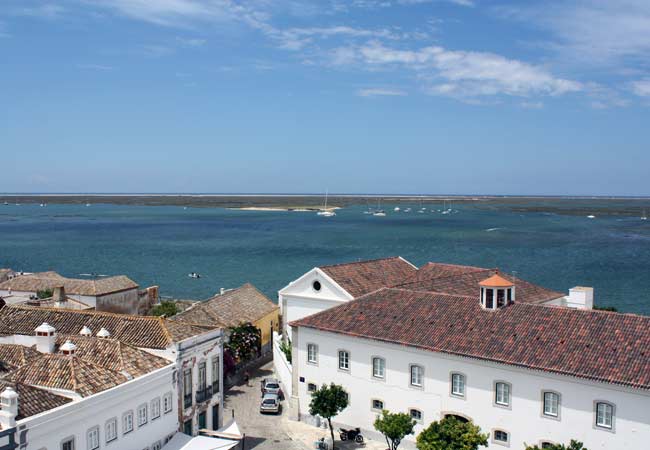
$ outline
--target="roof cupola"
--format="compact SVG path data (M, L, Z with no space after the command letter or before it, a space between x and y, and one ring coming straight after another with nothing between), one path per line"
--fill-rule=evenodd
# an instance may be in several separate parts
M60 351L65 355L72 355L76 352L77 346L71 341L70 340L66 340L66 342L60 347Z
M500 275L497 270L495 274L479 283L480 289L480 296L481 306L485 309L492 310L496 310L506 306L514 302L515 298L515 284Z
M111 335L109 331L102 327L96 336L100 338L109 338Z
M85 326L80 330L79 334L83 336L91 336L92 334L92 332L90 328L86 326Z
M16 418L18 414L18 394L12 387L8 386L0 395L0 428L4 430L10 428L16 427Z

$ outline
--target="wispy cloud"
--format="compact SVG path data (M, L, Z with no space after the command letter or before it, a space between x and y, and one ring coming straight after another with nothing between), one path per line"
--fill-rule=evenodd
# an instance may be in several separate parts
M544 69L530 64L491 53L483 52L452 51L439 46L431 46L413 50L405 50L388 47L377 41L355 47L341 47L335 52L333 60L334 64L361 64L367 67L406 68L413 71L426 83L425 90L430 94L462 98L503 95L516 96L545 95L555 96L582 90L582 86L579 82L556 77Z
M177 37L176 40L179 44L188 47L200 47L206 44L207 40L206 39L196 38L189 38Z
M357 91L357 95L363 97L370 97L393 96L405 96L408 94L404 91L399 89L387 88L364 88L366 89L361 89Z
M75 66L79 69L86 70L105 71L109 71L114 69L114 67L112 66L97 64L87 64L83 63L85 64L78 64Z
M631 82L630 85L632 92L636 95L642 97L650 97L650 77L645 79L639 80Z
M174 53L174 48L164 45L154 44L148 44L140 46L140 51L146 56L153 58L158 58L166 56Z
M42 4L25 6L14 8L9 10L9 14L19 16L25 16L46 19L57 19L61 17L66 10L61 5L53 3L44 3Z
M520 103L520 106L525 109L539 110L544 108L544 103L540 101L525 101Z

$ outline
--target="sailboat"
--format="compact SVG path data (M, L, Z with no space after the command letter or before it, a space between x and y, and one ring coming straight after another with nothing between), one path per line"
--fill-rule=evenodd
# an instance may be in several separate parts
M422 199L420 196L420 210L419 208L418 213L422 214L422 213L426 212L426 208L422 206Z
M325 200L323 209L319 210L317 213L318 216L329 217L335 216L337 214L333 211L327 209L328 193L327 189L326 191Z
M643 208L643 213L640 219L645 221L646 220L647 220L646 210L644 209Z
M381 209L381 204L380 206L381 198L379 198L378 201L378 205L377 209L373 212L373 216L383 217L387 215L386 214L385 211Z

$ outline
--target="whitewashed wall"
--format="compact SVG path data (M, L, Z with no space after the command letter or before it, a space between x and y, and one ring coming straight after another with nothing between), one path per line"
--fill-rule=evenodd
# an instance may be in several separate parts
M176 385L174 378L175 367L173 364L108 390L35 416L27 418L18 422L18 434L21 450L59 450L62 440L75 436L75 449L83 450L87 448L87 431L94 426L99 426L100 436L100 449L111 448L123 450L140 450L160 441L162 445L168 436L173 435L178 429L178 413L177 406L172 400L172 411L165 413L163 407L163 394L172 393L172 398L177 398ZM116 441L106 444L105 425L110 418L118 418L118 437ZM123 435L122 415L130 409L134 414L134 431ZM149 404L149 415L147 424L137 427L137 407L145 403ZM152 420L150 403L158 397L161 401L161 417Z
M292 396L292 369L291 365L287 360L284 354L280 349L281 336L274 332L273 339L273 359L275 371L282 385L286 397Z
M589 450L638 450L647 448L650 441L650 397L647 392L622 388L616 386L485 362L424 351L399 345L323 332L301 327L294 341L294 396L298 397L302 417L307 420L309 397L307 386L310 382L319 385L332 382L343 385L350 394L350 406L334 421L350 426L360 426L371 435L376 412L371 410L371 399L381 399L388 410L406 412L410 407L423 411L423 423L417 426L416 433L420 432L425 426L449 413L470 417L485 432L501 429L510 433L510 448L523 449L524 443L538 444L543 440L568 444L571 438L581 440ZM616 405L615 432L594 428L594 400L608 401ZM560 421L542 416L542 390L551 390L561 393ZM493 406L494 383L498 379L512 384L511 409ZM467 383L465 400L450 396L450 375L453 370L465 374ZM425 366L424 389L410 387L410 363ZM386 375L384 380L373 379L371 375L371 357L376 355L386 359ZM350 351L351 368L348 373L338 369L338 349ZM318 365L307 364L307 343L316 343L319 349ZM490 448L501 448L501 444L490 443ZM410 436L411 446L415 436Z

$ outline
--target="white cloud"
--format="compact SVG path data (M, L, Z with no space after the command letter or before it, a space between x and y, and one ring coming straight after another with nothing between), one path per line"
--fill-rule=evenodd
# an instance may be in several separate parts
M415 71L420 78L428 82L426 90L430 94L457 97L468 97L504 95L516 96L547 95L553 96L582 90L583 86L579 82L555 77L543 68L495 54L484 52L452 51L439 46L431 46L413 50L404 50L387 47L376 41L361 46L340 48L335 51L333 63L343 64L358 63L370 68L381 67L395 68L404 67Z
M368 97L391 96L405 96L408 94L404 91L399 89L385 88L364 88L366 89L361 89L357 91L357 95L363 97Z
M177 37L176 40L178 43L184 46L191 47L199 47L204 45L207 41L206 39L194 38L187 38Z
M39 5L22 7L17 8L10 11L10 14L21 16L25 16L46 19L58 19L65 12L65 8L54 3L44 3Z
M650 97L650 78L646 78L646 79L634 81L630 83L631 88L632 92L638 96L645 97Z
M520 102L520 106L525 109L532 109L536 110L543 109L544 105L543 102L537 101L538 102L525 101L521 103Z

